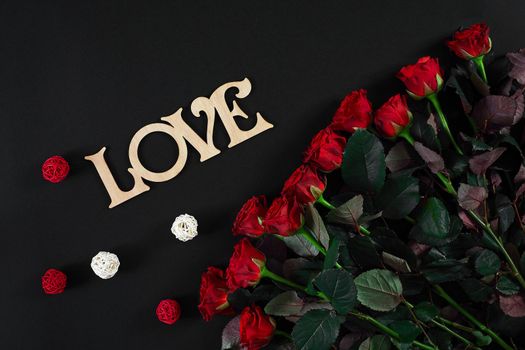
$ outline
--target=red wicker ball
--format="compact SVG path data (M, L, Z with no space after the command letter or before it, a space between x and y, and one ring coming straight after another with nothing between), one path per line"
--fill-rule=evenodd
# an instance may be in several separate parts
M159 320L164 323L170 325L175 323L179 319L181 311L179 303L177 301L170 299L161 300L156 309L156 314Z
M47 294L59 294L63 292L66 286L67 281L67 277L64 273L59 270L51 268L47 270L41 279L43 291Z
M63 157L55 155L49 158L43 163L42 168L42 174L44 179L50 182L54 183L58 183L64 180L67 176L69 172L70 168L68 163Z

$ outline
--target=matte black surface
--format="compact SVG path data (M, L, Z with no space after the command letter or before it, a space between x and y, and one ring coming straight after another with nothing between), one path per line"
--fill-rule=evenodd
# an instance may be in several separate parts
M443 41L459 26L485 20L492 28L494 51L499 54L525 46L525 1L318 1L314 2L260 1L31 1L1 1L0 6L0 82L1 228L0 349L218 349L225 318L219 317L206 324L196 310L200 273L209 265L225 266L232 250L231 224L241 204L252 194L276 195L284 179L300 163L300 155L311 137L329 121L340 100L347 92L359 87L367 88L375 106L403 87L392 75L402 66L425 54L438 55L445 63L451 60ZM122 185L129 186L127 149L132 135L141 127L190 104L195 97L209 95L218 85L248 76L254 85L251 95L239 104L252 116L259 110L276 128L228 150L226 133L218 122L215 142L223 153L201 164L192 148L185 170L170 182L153 184L150 191L116 208L108 209L109 199L92 165L82 158L107 145L107 159ZM141 150L143 162L154 169L167 169L178 154L168 137L155 136L148 138ZM66 182L55 186L42 180L40 173L41 162L55 153L69 158L73 170ZM121 259L121 269L115 278L105 281L95 276L89 266L90 258L100 250L114 251ZM174 217L186 211L199 219L199 238L183 245L169 233ZM64 295L44 296L40 286L40 276L49 266L65 270L70 282ZM170 296L182 302L183 318L174 326L161 325L155 318L156 302ZM205 123L186 113L185 118L202 131Z

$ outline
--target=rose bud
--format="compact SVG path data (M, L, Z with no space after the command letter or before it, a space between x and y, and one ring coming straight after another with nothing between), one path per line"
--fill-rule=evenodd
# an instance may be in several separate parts
M228 315L233 315L234 313L233 309L231 308L227 298L229 290L227 284L227 280L225 274L225 272L215 267L208 267L208 270L202 274L201 278L200 293L200 301L198 308L204 320L209 321L215 314Z
M239 330L240 334L240 343L243 349L252 350L258 350L264 347L270 343L276 329L276 324L272 317L266 315L260 307L256 305L250 306L243 309L240 316L240 326Z
M326 187L326 179L324 175L319 175L315 169L308 165L302 165L296 169L286 181L281 192L281 195L289 198L294 196L300 204L303 205L317 201L324 191Z
M264 267L266 262L266 258L264 254L253 246L248 238L244 238L236 244L234 248L234 252L231 258L226 272L228 288L233 291L239 288L244 288L257 285L262 277L261 272Z
M367 128L371 122L372 116L372 107L370 102L367 97L367 90L361 89L352 92L345 97L336 111L330 126L333 130L352 133L359 128Z
M415 99L420 99L436 93L441 90L443 83L443 72L440 66L437 58L433 58L426 56L419 59L416 64L404 66L395 76L403 82L409 95Z
M407 107L406 96L398 94L393 96L376 111L374 121L376 128L380 134L387 138L396 138L405 128L409 126L412 120L412 114Z
M303 209L294 197L286 197L282 196L275 199L268 210L268 211L264 220L264 224L266 232L280 235L281 236L289 236L294 234L303 224Z
M325 128L315 135L304 155L303 162L311 165L324 172L332 172L341 166L343 155L346 143L346 138L339 135L330 128Z
M447 42L447 46L459 57L463 59L468 60L487 54L491 50L492 44L489 35L489 27L483 23L475 24L463 30L455 32L453 39Z
M254 196L245 203L239 212L235 220L232 230L233 234L237 236L239 235L243 235L251 237L257 237L264 234L264 228L262 224L262 221L267 211L267 201L265 195Z

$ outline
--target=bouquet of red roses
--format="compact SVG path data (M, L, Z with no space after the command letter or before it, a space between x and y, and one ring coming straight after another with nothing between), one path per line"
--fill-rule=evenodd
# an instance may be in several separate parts
M485 57L492 49L488 26L477 24L455 33L447 45L461 60L446 76L436 58L424 57L400 70L397 76L405 85L407 95L396 94L374 111L365 90L354 91L344 98L330 125L316 134L304 154L303 163L286 181L280 195L268 206L265 196L254 196L243 205L233 226L233 235L244 236L236 245L226 271L211 266L202 276L199 310L206 321L218 314L235 316L224 329L221 348L322 350L329 349L477 349L481 348L524 349L525 341L520 331L525 329L525 202L524 130L525 50L495 59L485 68ZM327 195L328 180L341 190Z

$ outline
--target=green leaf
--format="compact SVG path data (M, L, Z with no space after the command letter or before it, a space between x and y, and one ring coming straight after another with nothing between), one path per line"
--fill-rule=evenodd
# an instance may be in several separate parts
M333 312L326 310L311 310L304 315L295 325L292 332L292 337L297 348L297 350L328 350L335 341L339 333L340 324L344 321L344 318L338 316Z
M381 259L377 251L375 246L370 237L366 236L357 236L350 238L348 244L348 249L353 260L357 264L364 269L377 267L381 267L382 265Z
M395 308L401 302L402 298L401 296L403 292L401 282L398 276L388 270L374 269L360 274L355 280L355 284L357 288L358 300L364 305L375 311L389 311Z
M475 278L468 278L458 282L460 286L472 301L477 302L482 302L487 300L493 293L493 289L487 285Z
M423 322L428 322L435 318L437 315L438 317L439 312L438 308L431 303L429 302L424 301L416 305L414 309L414 312L419 320Z
M378 197L376 202L379 208L382 209L384 217L390 219L401 219L408 215L416 206L419 202L420 198L419 193L419 180L413 176L399 176L391 177L387 180Z
M440 151L440 145L435 131L433 127L429 123L430 117L432 116L427 113L424 115L420 115L413 118L413 122L410 131L411 135L418 141L422 143L426 146L436 151Z
M399 334L399 341L402 343L411 343L420 335L421 331L413 321L403 320L393 322L390 326L393 330Z
M278 295L271 300L267 303L264 309L265 313L269 315L280 316L284 316L297 315L303 309L304 303L302 299L298 297L297 293L294 291L287 291Z
M505 276L501 276L496 286L496 289L501 293L505 295L514 295L518 293L520 289L520 286L515 283L514 281L509 278Z
M360 345L358 349L359 350L390 350L391 348L391 342L388 336L382 335L376 335L365 339Z
M499 218L499 228L501 234L507 231L514 221L515 217L514 209L513 208L512 203L507 196L501 194L497 194L495 200L496 209L497 213L497 217Z
M412 272L410 267L406 260L398 257L387 252L383 251L382 253L382 257L385 264L387 266L391 268L397 272L405 273L409 273Z
M456 237L451 235L450 216L444 204L438 199L434 197L430 197L426 202L418 213L415 224L410 232L410 237L421 243L434 246L435 245L441 245L451 241Z
M476 270L480 275L485 276L495 274L499 270L501 266L501 262L497 254L488 249L484 249L478 254L475 257L474 265Z
M339 256L339 249L341 242L338 238L334 238L331 243L326 254L323 267L325 269L329 269L333 268L336 264Z
M316 256L320 253L315 246L311 243L302 235L297 234L292 236L284 237L283 240L288 247L298 255L304 257L311 257Z
M329 235L322 219L320 215L314 205L311 203L305 207L305 226L310 229L310 230L316 238L318 242L320 242L323 247L327 250L329 243Z
M345 314L352 310L355 306L357 301L357 291L351 273L342 269L330 269L322 272L315 278L313 282L316 287L327 296L335 310L339 313Z
M365 130L360 129L356 131L349 139L345 149L342 165L342 175L343 179L351 191L362 193L376 193L381 189L385 181L386 169L384 149L382 144L376 136Z
M320 261L310 260L303 258L294 258L288 259L283 263L283 273L285 278L289 279L301 284L306 284L314 278L322 269L322 264Z
M359 218L363 215L363 196L359 195L354 197L335 209L331 210L327 217L328 221L334 223L340 223L344 224L357 226Z
M461 280L466 277L470 276L470 270L465 264L453 259L445 259L443 260L435 261L423 267L422 270L424 276L429 282L434 284L439 283L455 281Z

